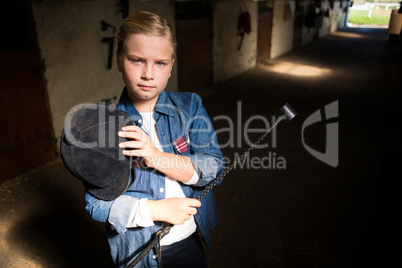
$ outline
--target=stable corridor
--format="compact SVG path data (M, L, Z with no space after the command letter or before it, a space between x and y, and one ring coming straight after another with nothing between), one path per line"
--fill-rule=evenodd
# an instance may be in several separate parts
M402 221L401 212L402 198L400 194L401 131L399 127L401 110L402 70L402 43L388 41L386 29L348 28L314 41L274 60L266 60L254 68L226 82L203 89L199 93L214 124L228 166L260 136L261 132L252 132L266 127L264 119L270 123L284 104L288 103L299 113L292 121L280 123L275 131L263 141L269 148L254 149L245 162L234 169L214 191L220 224L212 231L212 255L208 256L209 267L402 267ZM0 184L0 267L113 267L102 225L92 221L84 210L83 185L65 170L62 160L58 159L28 173ZM308 147L325 154L327 135L335 142L337 165L331 166L309 153ZM322 121L309 125L304 122L319 109ZM324 112L324 106L336 104L331 116ZM337 125L337 132L327 133L326 128Z

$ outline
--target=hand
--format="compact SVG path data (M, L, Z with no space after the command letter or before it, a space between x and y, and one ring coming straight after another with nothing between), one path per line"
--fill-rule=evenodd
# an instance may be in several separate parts
M122 131L119 131L118 134L121 137L132 139L132 141L123 142L119 144L119 148L123 148L134 149L132 150L124 150L122 154L129 156L135 156L142 157L144 160L146 165L152 168L156 158L161 152L155 146L150 138L141 128L137 126L132 125L130 126L123 127Z
M201 206L201 202L197 199L185 198L166 198L168 199L154 200L148 200L147 202L150 214L153 221L162 221L167 222L174 225L180 225L191 218L191 216L196 214L197 210L196 208Z

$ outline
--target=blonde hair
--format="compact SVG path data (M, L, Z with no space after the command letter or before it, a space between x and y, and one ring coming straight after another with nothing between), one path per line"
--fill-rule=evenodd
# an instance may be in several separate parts
M175 56L176 46L176 40L172 28L168 22L163 18L156 14L144 11L141 11L134 13L125 19L120 27L117 35L118 43L117 54L120 55L125 51L126 47L126 43L130 37L134 34L138 34L153 35L161 37L166 37L170 43L173 49L173 56Z

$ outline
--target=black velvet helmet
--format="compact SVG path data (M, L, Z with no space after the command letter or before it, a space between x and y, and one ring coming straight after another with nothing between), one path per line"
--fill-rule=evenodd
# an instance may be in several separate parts
M70 120L68 120L63 129L60 142L60 150L62 159L66 167L74 176L82 181L87 191L98 199L109 201L115 199L127 190L130 185L130 172L133 172L132 182L135 177L135 168L132 168L132 162L130 157L123 155L122 150L118 145L123 142L128 140L120 137L116 134L125 126L133 124L131 117L125 112L116 108L112 103L102 104L92 105L82 108L73 114Z

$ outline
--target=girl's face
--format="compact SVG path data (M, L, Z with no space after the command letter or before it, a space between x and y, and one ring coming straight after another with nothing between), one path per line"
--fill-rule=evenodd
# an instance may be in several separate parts
M153 109L151 105L156 103L159 95L163 91L167 84L174 63L173 54L173 48L167 38L152 35L138 34L134 34L127 40L125 52L118 56L118 69L122 74L123 80L128 90L128 95L139 112L147 112Z

